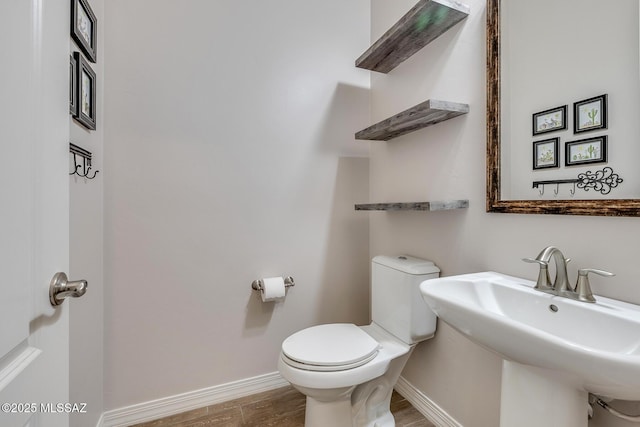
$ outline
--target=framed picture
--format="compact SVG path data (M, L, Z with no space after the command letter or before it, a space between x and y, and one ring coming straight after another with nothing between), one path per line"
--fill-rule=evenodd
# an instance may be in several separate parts
M74 117L80 123L87 128L92 130L96 130L96 75L88 63L84 58L80 52L74 52L74 56L76 63L76 98L77 110Z
M72 55L70 55L69 81L69 100L70 114L75 117L77 114L77 63L76 58Z
M607 94L606 94L591 98L574 103L574 133L578 133L607 128Z
M533 142L533 169L536 170L538 169L555 168L559 167L559 160L558 156L559 150L559 138L553 138L545 140L537 141Z
M607 135L592 138L574 141L565 143L565 165L570 166L594 163L605 163L607 160Z
M567 105L562 106L540 112L533 114L533 136L554 131L567 129L566 117L567 115Z
M97 58L96 50L97 44L97 20L87 0L71 0L71 35L79 47L91 62L95 63Z

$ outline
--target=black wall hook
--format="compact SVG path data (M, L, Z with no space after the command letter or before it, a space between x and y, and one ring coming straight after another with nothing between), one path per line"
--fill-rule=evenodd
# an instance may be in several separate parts
M83 178L90 179L94 179L99 171L97 170L93 171L93 175L89 176L91 172L92 168L91 162L92 160L92 153L70 142L69 148L69 152L73 154L74 162L74 171L68 174L71 175L77 175ZM78 156L82 158L82 162L80 164L78 161Z
M617 187L623 180L618 174L614 172L612 168L607 166L600 170L595 170L594 172L588 171L584 173L580 173L576 179L551 180L543 181L534 181L532 187L539 189L540 196L544 195L544 186L547 184L556 184L556 189L553 194L558 195L560 184L573 184L573 189L569 190L571 196L575 196L576 187L585 191L589 191L591 189L604 195L609 194L612 189Z

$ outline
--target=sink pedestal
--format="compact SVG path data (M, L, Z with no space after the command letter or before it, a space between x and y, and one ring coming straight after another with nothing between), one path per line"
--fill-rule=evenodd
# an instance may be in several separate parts
M588 427L588 393L577 389L567 381L561 373L505 360L502 367L502 381L500 427L529 427L552 426L575 427Z

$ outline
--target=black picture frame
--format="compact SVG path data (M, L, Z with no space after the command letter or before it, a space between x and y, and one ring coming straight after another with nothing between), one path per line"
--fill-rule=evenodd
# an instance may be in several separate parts
M74 118L81 124L88 129L92 130L96 130L96 89L97 83L96 74L85 59L80 52L74 52L74 57L76 61L76 99L77 109Z
M71 36L79 47L90 61L95 63L97 59L97 19L89 4L88 0L71 0Z
M541 134L567 129L567 105L557 107L532 114L532 135L535 136Z
M607 129L607 111L608 97L607 93L602 95L579 101L574 103L574 134L603 129ZM590 114L596 114L593 118Z
M565 142L565 166L572 166L588 164L603 163L607 162L608 149L607 148L607 136L606 135L573 141Z
M75 117L77 114L78 109L78 105L77 100L78 100L77 93L77 63L76 59L74 55L70 55L69 80L69 111L71 115Z
M553 168L559 168L559 137L542 140L533 142L533 169L535 170Z

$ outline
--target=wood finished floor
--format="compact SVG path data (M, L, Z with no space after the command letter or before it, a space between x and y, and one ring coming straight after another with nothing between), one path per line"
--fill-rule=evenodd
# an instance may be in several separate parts
M190 411L153 421L134 425L137 427L224 427L241 426L270 427L304 427L305 396L292 387L285 387L274 390ZM435 427L432 423L427 420L406 400L394 390L391 403L391 409L396 421L396 427Z

